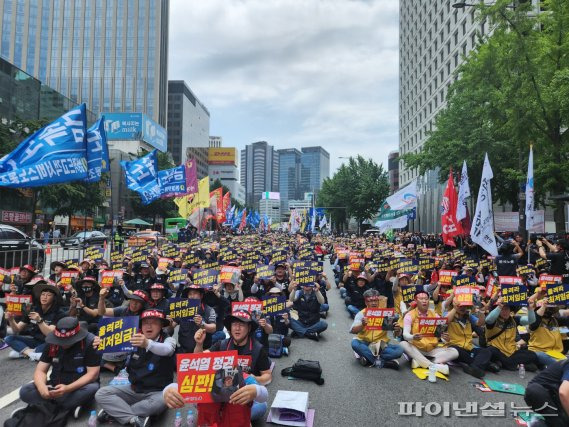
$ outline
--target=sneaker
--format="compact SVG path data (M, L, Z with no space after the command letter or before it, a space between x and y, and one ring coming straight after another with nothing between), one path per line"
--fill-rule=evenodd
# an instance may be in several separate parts
M17 408L11 412L10 417L10 418L14 418L15 415L20 412L25 410L27 408L25 407L20 407L18 408Z
M112 417L102 409L101 409L97 415L97 421L102 424L109 423L113 421L113 417Z
M477 367L469 365L465 365L463 369L464 372L474 377L481 379L483 378L485 374L484 370L481 369Z
M364 367L367 367L371 365L369 361L364 357L360 357L359 359L359 363Z
M491 362L490 362L487 367L486 370L489 372L496 373L500 372L500 368L497 363Z
M444 364L434 364L435 367L437 371L445 375L449 375L449 369L448 365Z
M320 312L320 317L324 319L328 318L327 317L327 312Z
M387 361L383 361L383 368L391 369L395 370L399 370L399 362L396 360L391 360Z
M380 359L377 359L374 364L373 366L380 369L384 368L384 361Z
M420 367L420 366L416 360L414 359L411 360L411 365L412 369L415 369Z
M32 352L28 354L28 356L29 360L34 361L39 361L42 355L42 353L36 352Z
M300 335L296 332L294 331L292 332L291 333L291 338L298 338L299 336Z
M79 419L82 410L82 406L77 406L74 411L73 414L74 419Z
M18 359L23 357L20 353L14 350L11 350L9 354L9 358L14 359Z
M289 351L288 347L283 347L282 353L284 356L288 356L289 355Z
M305 335L305 337L314 341L319 341L319 337L318 333L314 332L307 332Z
M150 425L149 423L150 417L136 417L131 420L130 425L134 426L135 427L146 427Z

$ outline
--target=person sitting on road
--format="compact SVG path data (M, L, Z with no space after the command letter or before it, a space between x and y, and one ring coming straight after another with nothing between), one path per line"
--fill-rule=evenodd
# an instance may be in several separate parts
M32 295L31 287L29 282L32 280L37 273L34 267L29 264L27 264L19 268L19 274L14 277L7 275L4 276L4 283L10 283L10 292L14 294L25 295Z
M55 325L59 320L67 315L65 309L61 307L62 301L61 295L57 287L49 284L42 278L35 283L33 288L34 294L33 296L34 300L29 311L25 311L23 317L19 321L10 313L6 311L5 316L14 334L6 336L5 341L12 349L9 354L9 358L16 358L27 357L33 361L38 361L46 345L45 337L55 329Z
M419 334L419 319L422 317L441 317L429 308L429 296L427 292L423 290L418 290L415 296L416 307L407 312L404 317L404 324L403 337L405 340L400 344L406 354L411 360L411 365L413 369L418 367L425 368L429 368L432 364L437 371L448 376L449 371L448 362L458 358L458 351L454 348L450 348L438 347L439 338L435 337L430 337ZM443 333L442 338L444 342L448 342L449 338L447 333ZM432 363L427 357L433 358Z
M34 374L33 382L24 385L20 390L20 398L23 402L36 405L49 401L55 401L59 407L65 410L74 410L74 417L78 418L82 406L91 402L99 387L100 358L94 347L95 336L80 326L78 320L74 317L62 317L47 335L45 339L47 345L43 350ZM51 367L51 373L48 380L48 373Z
M355 317L350 332L358 335L352 339L351 347L360 358L360 363L364 366L374 366L380 368L400 369L397 360L403 353L403 349L399 344L391 344L386 330L366 330L366 326L368 322L366 315L367 309L386 308L387 304L387 298L380 295L378 291L374 289L369 289L364 293L364 297L366 308L360 311ZM369 348L370 344L379 344L379 355L376 357Z
M63 262L59 261L55 261L50 264L50 269L53 273L50 274L49 279L57 284L61 279L61 274L66 268L66 264Z
M137 427L148 426L149 417L162 413L166 408L162 395L163 389L172 382L175 370L175 358L176 342L163 331L170 323L163 312L153 309L143 311L140 317L141 333L134 334L130 342L137 348L128 357L126 364L130 385L108 386L101 388L94 397L101 408L96 419L101 423L107 423L114 420L122 424L129 424Z
M160 310L166 314L168 314L169 308L169 304L168 300L166 296L168 292L167 288L164 284L156 282L150 286L149 290L150 294L151 304L154 308Z
M346 308L352 318L354 318L361 310L365 308L365 301L363 295L367 290L371 289L366 274L363 273L359 275L358 274L355 285L354 285L347 279L346 288L347 290L345 300ZM349 277L352 272L351 271L347 273Z
M302 285L302 289L290 293L290 301L293 302L293 308L298 314L298 320L291 317L290 322L290 326L293 331L292 336L301 337L305 337L315 341L319 341L319 335L326 330L328 325L325 321L320 319L320 310L321 304L325 301L320 291L320 286L316 283L306 283ZM295 281L290 284L293 285Z
M76 282L76 288L82 292L78 292L78 296L72 299L69 311L69 316L77 316L80 322L91 332L95 333L98 329L98 322L100 319L98 311L99 297L99 293L100 287L97 281L94 277L86 276Z

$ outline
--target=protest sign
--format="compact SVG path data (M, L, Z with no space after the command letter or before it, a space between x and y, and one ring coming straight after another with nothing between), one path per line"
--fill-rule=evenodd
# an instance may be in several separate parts
M177 354L177 372L178 390L186 403L210 403L227 401L230 394L235 391L238 387L232 390L228 390L224 393L224 383L223 379L232 374L236 371L238 354L234 349L230 351L192 354ZM221 379L221 384L216 384L216 378ZM227 395L225 401L220 397L224 395ZM233 379L231 383L233 387Z
M167 270L168 267L171 262L172 264L173 260L171 258L161 257L158 261L158 265L157 267L162 270Z
M205 289L212 288L217 282L218 275L218 271L214 269L199 269L194 272L193 277L193 283Z
M115 279L118 280L122 279L124 272L121 270L106 270L102 272L101 277L101 287L103 288L107 288L112 287Z
M301 285L306 286L314 286L317 278L317 274L314 270L305 268L303 267L299 267L294 270L294 280Z
M270 280L274 275L274 269L275 271L274 265L270 265L258 264L256 268L256 277L260 280Z
M431 317L420 317L419 320L419 326L418 333L426 337L440 336L447 324L447 318Z
M169 275L168 278L169 283L170 283L177 286L185 284L186 281L188 277L188 270L186 269L178 268L180 269L175 269L171 270Z
M383 330L388 330L392 329L392 324L388 325L389 322L384 321L387 318L393 318L395 313L394 308L368 308L365 312L365 316L367 320L367 323L365 327L366 331Z
M136 348L129 342L133 335L137 333L139 325L139 316L126 316L124 317L105 317L100 320L98 324L99 328L98 335L100 338L100 343L97 349L99 353L104 353L127 352L132 351Z
M526 286L522 284L522 279L517 276L500 276L499 280L501 291L502 302L504 305L527 306L527 301L528 295Z
M228 283L239 284L239 279L241 275L241 269L238 267L225 265L221 267L219 278L219 282L223 284Z
M435 259L433 258L420 258L418 261L418 265L419 269L431 270L435 268Z
M473 276L463 275L458 275L456 276L455 277L455 286L472 286L476 285L476 281L474 277Z
M105 250L104 248L100 247L88 246L90 247L85 248L84 257L84 259L89 259L95 261L102 260L104 256Z
M403 302L408 303L412 302L414 299L416 291L416 286L414 285L403 285L405 286L400 286L400 290Z
M63 271L61 274L61 278L59 283L61 287L62 286L67 288L71 286L73 280L77 278L79 276L79 272L77 271Z
M32 303L32 295L26 295L6 294L6 311L11 314L15 316L23 316L24 312L28 312L30 307Z
M239 310L245 310L251 314L255 313L260 314L263 310L263 301L252 301L250 302L231 302L231 310L232 314Z
M563 280L562 281L563 277L560 275L541 274L539 277L539 285L542 289L546 289L549 285L561 284Z
M473 304L474 294L478 292L477 288L473 286L458 286L454 288L453 293L454 294L453 305L458 306L472 306Z
M217 261L203 261L201 265L201 268L204 269L212 269L219 270L220 265L219 264Z
M458 275L457 271L451 270L440 270L439 273L439 284L442 286L451 286L452 280L452 278Z
M366 248L364 251L364 258L367 259L372 259L374 254L374 248Z
M535 270L530 266L526 265L522 265L522 266L517 267L516 272L518 276L528 275L531 274L535 273Z
M404 273L413 275L417 273L419 268L418 265L418 261L415 260L402 258L399 262L397 270L398 273Z
M286 304L286 300L287 300L286 296L269 296L265 295L267 296L263 296L262 303L263 309L263 314L268 315L280 315L287 312Z
M569 300L569 284L559 283L551 283L546 285L548 304L557 305L566 305Z
M363 258L350 256L349 265L349 270L354 271L362 271L365 264L365 259Z
M201 302L199 299L191 299L173 298L169 298L168 301L169 312L168 313L171 318L175 320L178 319L184 319L193 318L198 312Z
M496 280L491 275L488 279L486 286L486 297L492 298L498 292L498 288L496 285Z
M272 253L271 262L274 266L275 265L279 263L286 263L287 259L287 252L283 250L277 250Z
M2 268L0 268L0 283L4 283L4 281L6 277L10 277L10 271L6 269Z

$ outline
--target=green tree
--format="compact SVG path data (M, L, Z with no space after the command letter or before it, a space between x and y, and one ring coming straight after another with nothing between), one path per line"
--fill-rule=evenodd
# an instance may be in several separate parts
M488 20L493 31L490 36L479 38L478 48L472 51L456 72L460 78L449 88L446 107L435 118L435 130L429 133L421 153L407 153L402 157L407 167L418 169L420 173L440 167L440 182L446 181L449 166L459 171L463 160L468 162L470 182L475 194L480 181L484 152L488 153L494 171L493 190L495 201L502 203L511 203L516 211L518 207L518 193L525 180L529 147L533 143L536 198L543 205L547 193L562 194L569 184L569 97L569 0L546 0L541 2L542 14L533 14L531 2L517 2L516 9L509 8L511 0L499 0L492 6L478 5L480 19ZM563 204L555 203L555 219L558 230L564 229Z

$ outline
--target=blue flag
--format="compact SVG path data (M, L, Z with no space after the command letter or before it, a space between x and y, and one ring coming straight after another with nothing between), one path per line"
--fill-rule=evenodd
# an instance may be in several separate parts
M143 204L148 204L160 197L160 186L158 181L157 160L157 150L153 150L152 152L145 156L136 160L130 161L121 161L121 166L125 171L126 180L128 188L139 193L141 197Z
M101 177L101 173L109 171L109 155L107 143L106 132L104 128L104 116L102 116L92 127L88 129L86 139L87 149L86 153L88 172L88 177L85 181L89 183L98 182Z
M86 115L84 103L68 112L45 127L39 130L19 144L12 152L0 159L0 186L13 187L17 188L42 186L86 179L88 175L86 160Z
M232 225L232 229L236 229L240 224L242 220L244 210L241 210L240 212L237 210L234 216Z
M160 171L158 173L158 179L160 186L161 197L165 198L170 197L174 197L186 194L186 167L182 165L177 167Z

